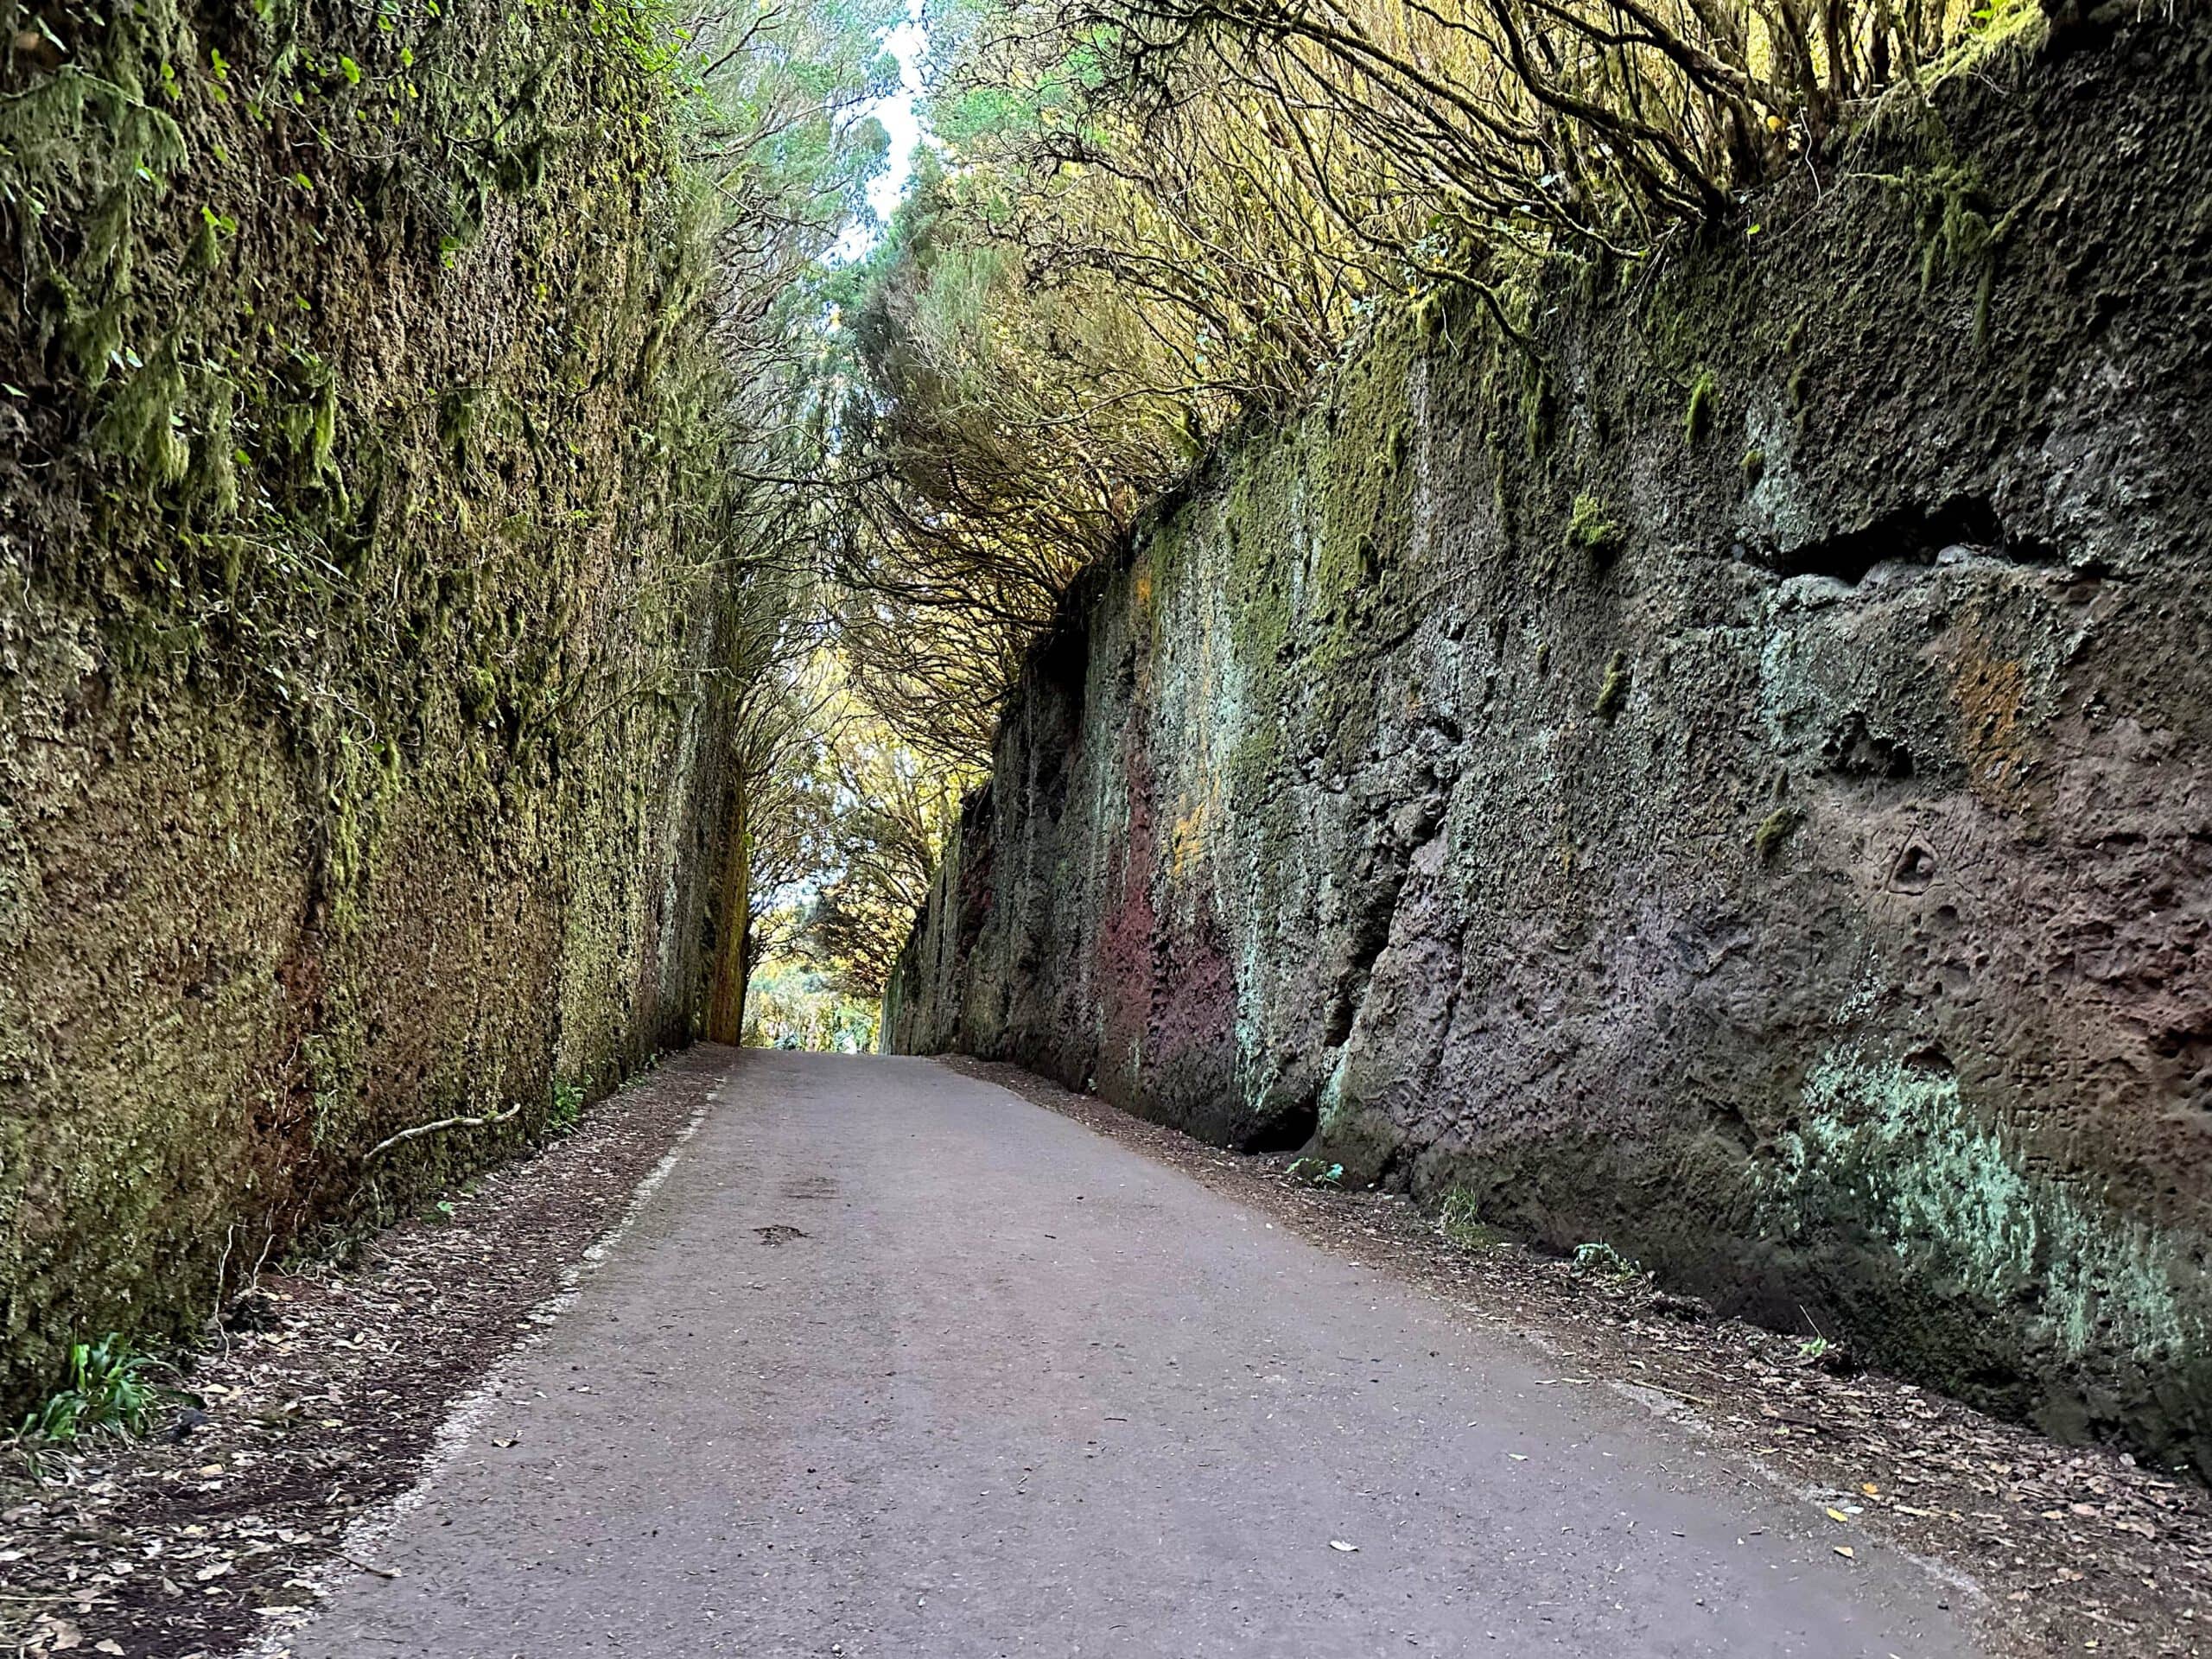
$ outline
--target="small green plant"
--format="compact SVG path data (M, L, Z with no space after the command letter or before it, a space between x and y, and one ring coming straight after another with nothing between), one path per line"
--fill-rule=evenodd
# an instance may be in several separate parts
M1616 716L1630 687L1631 678L1627 652L1617 649L1610 659L1604 680L1591 710L1594 716L1609 721Z
M66 1445L88 1435L105 1433L138 1437L149 1431L168 1391L151 1379L160 1363L133 1347L121 1334L111 1333L96 1341L73 1344L64 1385L22 1420L15 1439L34 1459L39 1447Z
M1341 1162L1331 1162L1314 1156L1304 1156L1294 1160L1286 1168L1284 1173L1287 1179L1315 1187L1336 1187L1341 1185L1344 1171Z
M1694 445L1702 441L1711 428L1717 384L1710 370L1700 370L1691 385L1684 417L1684 431L1687 442Z
M1826 1357L1830 1351L1831 1344L1826 1337L1817 1336L1802 1340L1798 1344L1798 1357L1801 1361L1808 1363L1815 1363Z
M1591 1241L1579 1245L1574 1252L1573 1265L1577 1272L1610 1279L1637 1278L1643 1271L1639 1263L1624 1256L1610 1244L1602 1241Z
M552 1085L547 1122L549 1133L556 1135L563 1135L573 1131L580 1122L586 1100L585 1090L580 1083L556 1079Z
M1474 1193L1457 1188L1446 1194L1439 1214L1438 1229L1448 1241L1467 1249L1488 1249L1503 1243L1503 1236L1480 1219L1478 1200Z

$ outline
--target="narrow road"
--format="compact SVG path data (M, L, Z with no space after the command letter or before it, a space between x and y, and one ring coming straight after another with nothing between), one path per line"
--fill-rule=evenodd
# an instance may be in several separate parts
M1434 1299L1272 1229L1264 1217L1063 1117L929 1062L744 1052L675 1169L540 1344L526 1351L377 1551L397 1577L352 1580L293 1646L302 1659L839 1655L861 1659L1016 1655L1318 1658L1399 1654L1857 1656L1910 1659L1974 1652L1942 1586L1907 1560L1865 1544L1847 1561L1820 1510L1707 1452L1693 1434L1602 1389L1554 1387L1540 1353L1456 1320Z

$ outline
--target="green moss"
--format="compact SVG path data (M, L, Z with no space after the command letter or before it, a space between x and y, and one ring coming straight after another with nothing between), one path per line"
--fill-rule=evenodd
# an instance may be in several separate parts
M1758 860L1763 863L1770 862L1802 820L1802 813L1794 806L1781 806L1771 812L1757 826L1752 837L1752 847Z
M1764 479L1765 469L1765 456L1764 449L1755 447L1745 450L1741 463L1741 471L1747 485L1755 486Z
M717 370L696 303L704 255L674 166L666 86L636 54L643 13L460 5L393 14L365 48L335 14L300 15L226 61L210 58L159 1L109 14L79 40L81 73L29 77L0 102L0 202L41 201L46 231L21 238L20 328L0 351L57 464L18 480L9 512L53 547L6 618L70 659L38 693L56 711L92 684L103 701L51 756L0 747L0 797L35 804L21 840L0 814L0 912L9 948L54 963L19 1007L0 991L0 1059L29 1084L0 1114L0 1231L31 1243L0 1262L0 1395L53 1376L72 1332L165 1332L204 1318L226 1239L257 1253L268 1225L385 1209L512 1141L435 1136L381 1158L366 1187L353 1160L400 1122L512 1100L551 1103L545 1079L618 1071L683 1026L695 909L687 868L728 707L709 658L734 628L734 515L721 512ZM132 851L114 904L60 893L15 907L18 870L110 843ZM399 83L372 51L419 60L406 124L353 122ZM130 999L86 994L89 953L134 987ZM502 232L486 257L448 197ZM100 1033L64 1050L54 1032Z
M1923 292L1929 291L1944 275L1955 270L1968 275L1975 283L1974 334L1977 345L1986 343L2000 256L2021 207L2000 213L1993 203L1977 167L1943 158L1923 167L1904 168L1895 174L1876 175L1885 189L1910 209L1920 248L1919 275Z
M1630 687L1631 676L1629 655L1623 650L1616 650L1611 657L1600 687L1591 709L1592 715L1609 721L1615 718Z
M1700 444L1707 435L1713 423L1717 383L1710 370L1700 370L1692 383L1683 417L1683 429L1686 441L1692 445Z
M1540 456L1550 443L1553 435L1555 410L1550 377L1538 360L1531 357L1525 359L1525 381L1522 402L1525 447L1531 460Z
M1574 500L1566 537L1568 547L1584 551L1600 561L1617 556L1625 538L1620 526L1607 514L1600 502L1592 495L1580 493Z

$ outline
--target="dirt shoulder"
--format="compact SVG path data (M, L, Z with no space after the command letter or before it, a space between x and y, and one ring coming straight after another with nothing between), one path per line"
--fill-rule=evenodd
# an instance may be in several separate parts
M942 1062L963 1074L997 1084L1265 1211L1315 1242L1430 1290L1469 1320L1512 1332L1557 1357L1559 1388L1615 1386L1702 1433L1828 1511L1841 1549L1860 1533L1911 1552L1953 1574L1997 1647L2024 1655L2190 1656L2212 1654L2212 1492L2139 1467L2124 1452L2059 1445L1904 1382L1851 1370L1846 1355L1809 1355L1797 1339L1711 1315L1693 1300L1667 1296L1642 1278L1587 1271L1508 1243L1454 1243L1433 1217L1397 1195L1318 1186L1287 1177L1288 1155L1227 1153L1006 1065L950 1057Z
M97 1441L47 1465L44 1483L29 1482L12 1459L0 1482L0 1647L19 1656L79 1651L149 1659L220 1659L313 1603L320 1571L348 1551L348 1529L412 1486L450 1412L567 1293L592 1246L626 1217L638 1188L696 1122L726 1069L727 1051L702 1046L674 1058L590 1110L573 1134L485 1177L470 1192L380 1235L344 1266L267 1273L230 1308L221 1336L181 1382L191 1401L170 1414L168 1433L143 1442Z

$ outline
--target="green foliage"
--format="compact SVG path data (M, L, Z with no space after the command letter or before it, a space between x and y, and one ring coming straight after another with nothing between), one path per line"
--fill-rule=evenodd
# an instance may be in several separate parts
M1284 1179L1295 1184L1312 1187L1335 1188L1341 1186L1345 1171L1342 1163L1313 1156L1303 1156L1294 1160L1284 1168Z
M755 970L748 989L744 1042L747 1046L823 1052L868 1052L875 1048L880 1010L876 1001L855 996L836 983L834 976L798 959L781 956L766 960Z
M582 1084L571 1079L556 1078L550 1087L546 1127L547 1134L556 1137L570 1134L581 1122L587 1100L587 1091Z
M20 1423L16 1433L16 1442L32 1452L43 1446L66 1446L83 1437L101 1434L140 1437L148 1432L169 1391L153 1380L153 1374L163 1367L116 1332L94 1342L72 1344L63 1383Z
M1640 1277L1644 1270L1638 1263L1624 1256L1610 1244L1601 1240L1580 1243L1573 1254L1573 1266L1577 1272L1604 1279L1618 1281Z
M871 1001L880 996L913 916L927 895L945 832L970 773L946 769L918 754L857 694L839 657L819 651L778 670L764 690L741 750L751 836L751 938L755 961L807 963L840 992Z

